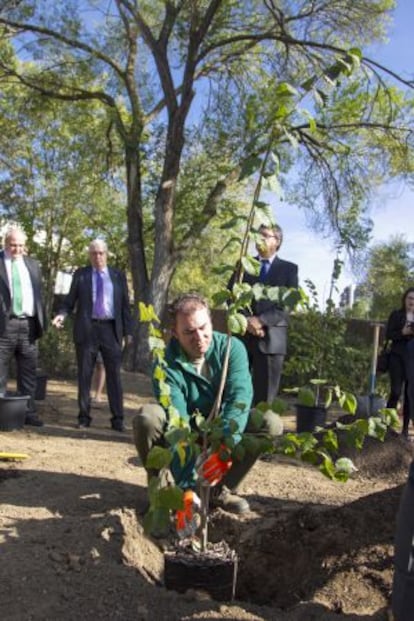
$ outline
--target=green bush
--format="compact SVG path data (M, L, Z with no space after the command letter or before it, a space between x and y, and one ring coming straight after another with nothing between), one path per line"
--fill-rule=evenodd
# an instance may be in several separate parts
M73 343L72 330L72 324L70 320L66 320L63 328L58 330L51 326L39 341L39 368L51 377L58 377L71 378L76 376L77 369L75 351Z
M283 376L281 382L281 388L303 385L313 378L317 377L325 379L329 383L338 384L345 390L358 394L366 393L368 388L371 360L371 350L365 343L350 339L346 332L347 323L345 319L333 313L326 313L312 308L292 316L289 329L288 351L283 370Z

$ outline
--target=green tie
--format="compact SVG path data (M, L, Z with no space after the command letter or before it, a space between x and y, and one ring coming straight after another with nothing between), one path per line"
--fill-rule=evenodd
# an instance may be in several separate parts
M22 287L18 265L16 260L12 260L12 278L13 300L13 315L18 316L22 315L23 310L23 306Z

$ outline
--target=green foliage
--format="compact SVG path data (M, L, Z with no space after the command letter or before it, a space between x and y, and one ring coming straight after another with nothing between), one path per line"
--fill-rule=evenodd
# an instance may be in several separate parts
M301 310L291 315L289 326L288 350L283 369L281 384L282 389L287 389L292 386L305 387L312 381L314 385L306 388L303 394L303 399L310 403L315 396L315 379L321 379L328 386L341 386L346 393L362 394L367 388L371 351L366 344L354 338L348 329L348 323L346 318L338 314L329 298L326 303L326 309L320 308L316 289L311 281L307 281L309 296L304 295ZM332 292L340 274L341 261L336 260L333 267L331 288ZM325 398L330 398L328 393Z
M77 369L75 351L73 341L71 320L67 320L61 330L49 329L42 337L39 341L39 367L51 377L76 377Z
M401 308L403 292L412 285L414 277L414 245L407 241L403 235L391 237L388 241L375 244L368 251L364 261L366 266L365 273L357 288L359 308L365 300L364 311L369 318L375 320L386 320L393 309Z
M318 467L322 474L333 480L340 482L346 482L356 469L353 463L349 458L340 456L341 444L339 440L339 433L348 447L362 450L366 437L371 437L383 442L388 428L398 429L399 425L398 415L395 410L383 409L374 417L367 419L358 419L349 424L335 423L334 427L315 434L307 432L298 434L286 433L279 439L275 451L301 460Z
M288 393L293 393L297 395L297 402L308 407L317 407L321 406L328 409L335 400L343 410L354 415L357 407L357 402L356 398L351 392L342 390L339 385L329 385L325 379L314 378L309 380L309 385L287 389L284 391Z
M263 186L278 194L283 184L286 200L296 202L315 215L315 224L354 250L366 242L370 226L366 216L371 188L388 178L412 172L412 146L410 141L412 102L387 83L387 72L366 58L361 48L384 39L393 1L314 3L299 2L272 4L256 0L246 3L224 0L220 2L131 2L119 0L110 11L96 11L96 1L58 3L47 0L36 3L25 1L2 3L0 21L5 33L0 49L6 97L12 96L18 79L32 93L40 93L39 110L45 109L47 127L41 127L38 153L60 158L60 174L40 175L42 200L34 190L29 166L21 177L21 197L30 196L25 207L51 208L55 197L62 212L57 216L66 226L63 238L71 241L74 255L84 237L99 232L107 236L117 254L117 262L130 256L135 299L152 300L159 313L164 307L172 280L175 294L186 282L206 293L216 285L203 266L214 264L218 253L206 250L214 238L214 228L245 213L240 194L249 192L249 182L260 166ZM19 137L19 124L5 125L7 139ZM77 214L69 227L65 205ZM228 229L230 238L237 237L239 226ZM240 192L235 201L230 193L238 183ZM16 118L25 118L24 101ZM69 131L64 119L72 108ZM49 112L53 106L56 115L52 122ZM127 218L118 207L124 202ZM119 241L128 238L128 249ZM176 271L181 261L190 262ZM76 125L76 109L81 117Z

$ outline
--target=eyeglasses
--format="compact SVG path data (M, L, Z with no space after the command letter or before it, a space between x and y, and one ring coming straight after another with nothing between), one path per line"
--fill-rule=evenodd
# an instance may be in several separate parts
M103 255L107 253L104 251L91 251L90 254L95 255Z
M269 239L273 238L279 240L280 240L279 236L278 235L268 234L262 234L264 233L260 234L261 238L265 239Z

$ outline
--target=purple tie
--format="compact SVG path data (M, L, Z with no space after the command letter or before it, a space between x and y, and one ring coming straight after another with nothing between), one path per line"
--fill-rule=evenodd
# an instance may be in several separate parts
M94 305L93 314L95 318L105 318L104 297L104 289L103 276L102 272L96 271L96 296Z

